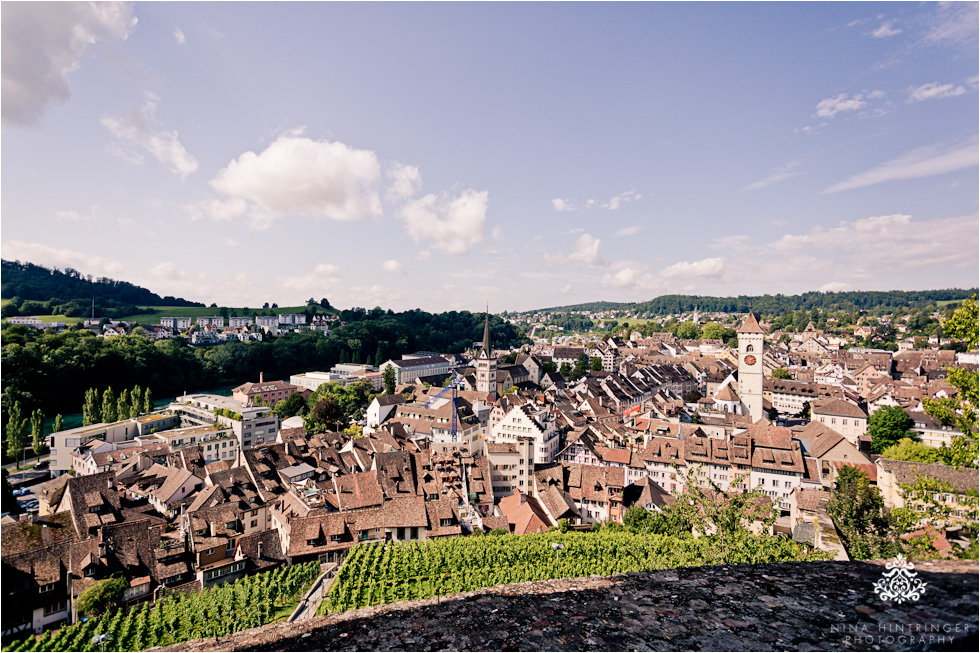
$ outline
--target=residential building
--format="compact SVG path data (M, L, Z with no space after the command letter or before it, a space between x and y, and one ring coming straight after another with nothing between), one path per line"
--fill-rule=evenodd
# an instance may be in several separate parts
M225 328L225 318L222 316L199 316L196 318L197 324L200 328L208 326L212 326L220 328Z
M175 331L183 331L189 329L192 324L192 317L160 317L160 326L172 329Z
M306 325L306 314L278 314L278 324L285 325Z
M453 365L440 355L430 357L395 360L390 360L382 364L378 370L383 374L387 367L392 367L395 372L395 384L402 384L414 382L417 378L440 374L448 374Z

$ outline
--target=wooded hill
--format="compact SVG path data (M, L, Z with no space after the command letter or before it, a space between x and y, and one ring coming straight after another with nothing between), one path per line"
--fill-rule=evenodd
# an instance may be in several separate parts
M922 308L942 302L966 299L978 293L977 288L967 289L948 289L917 291L877 291L809 292L797 295L775 295L724 297L685 295L664 295L645 302L618 303L601 301L539 310L546 311L583 311L622 310L642 314L661 315L679 314L692 311L696 308L702 312L747 313L750 306L753 311L768 315L777 315L789 312L816 308L829 311L873 311L901 307Z
M203 307L204 304L170 296L162 297L145 288L123 281L83 274L71 268L67 268L63 271L33 264L1 260L2 284L0 288L0 297L11 301L4 306L4 317L15 315L50 315L55 314L76 317L89 315L94 298L97 314L117 317L122 314L135 313L136 306L168 306Z

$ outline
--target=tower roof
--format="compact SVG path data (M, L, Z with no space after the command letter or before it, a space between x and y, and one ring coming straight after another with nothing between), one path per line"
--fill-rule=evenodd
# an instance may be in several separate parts
M486 315L484 332L482 345L479 354L479 358L491 358L492 351L490 339L489 318L489 314L487 311Z
M737 331L737 333L754 333L763 334L765 333L759 324L754 313L750 312Z

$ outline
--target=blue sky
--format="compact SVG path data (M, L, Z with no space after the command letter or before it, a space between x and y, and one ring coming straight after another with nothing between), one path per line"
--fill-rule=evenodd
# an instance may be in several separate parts
M141 283L155 292L234 306L328 298L334 305L434 310L519 310L593 300L637 301L668 293L725 295L837 290L924 289L978 284L978 3L473 3L2 3L2 256Z

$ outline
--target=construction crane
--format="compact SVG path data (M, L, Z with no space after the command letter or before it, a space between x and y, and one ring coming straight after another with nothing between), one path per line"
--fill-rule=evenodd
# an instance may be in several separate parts
M458 387L462 379L454 370L450 370L450 381L441 391L426 402L425 407L430 408L434 405L437 400L450 391L452 392L451 423L451 442L458 442L458 426L457 422L458 408Z

